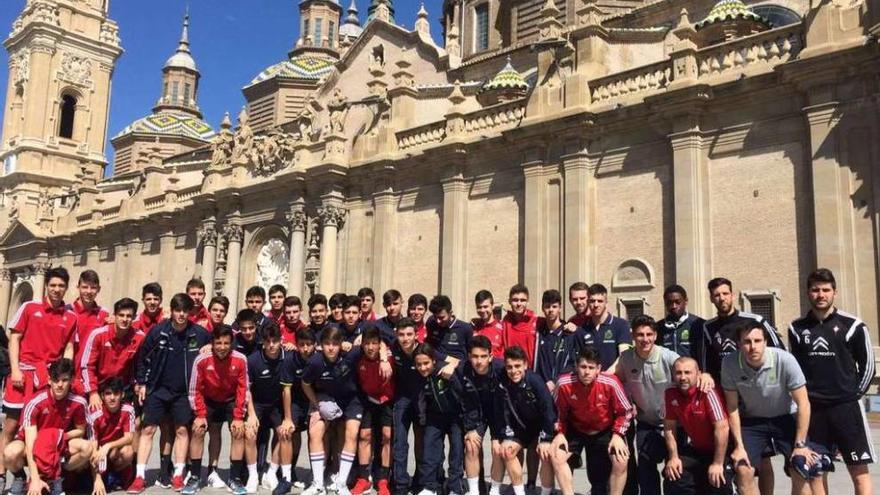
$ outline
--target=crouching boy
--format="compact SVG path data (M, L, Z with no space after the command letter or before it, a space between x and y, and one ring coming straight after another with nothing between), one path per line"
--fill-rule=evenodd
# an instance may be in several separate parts
M93 495L105 495L108 491L121 490L133 481L133 462L134 458L133 437L135 426L135 413L132 406L123 403L124 383L120 377L112 377L99 385L99 392L102 403L101 408L90 414L89 419L92 429L92 444L91 465L94 478L94 488Z

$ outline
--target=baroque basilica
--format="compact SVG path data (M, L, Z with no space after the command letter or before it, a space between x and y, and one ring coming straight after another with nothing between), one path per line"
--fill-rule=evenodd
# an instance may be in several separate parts
M839 282L839 304L877 329L880 258L880 177L873 174L880 157L880 44L880 0L480 0L446 0L412 19L396 18L392 1L299 0L299 32L289 53L242 85L247 106L216 125L204 121L197 102L202 85L186 17L178 47L161 69L163 80L154 108L123 129L107 129L112 77L122 46L106 0L28 0L5 42L9 65L0 156L0 322L23 301L42 295L45 268L63 264L76 276L88 266L101 273L105 304L125 295L139 298L141 285L158 280L171 295L195 275L238 308L248 286L284 283L294 295L356 291L361 286L451 296L460 317L472 314L472 294L489 288L501 302L512 284L523 281L534 295L581 280L606 284L615 314L662 313L663 286L677 282L691 292L691 312L711 315L704 284L714 275L731 278L741 306L783 327L807 308L801 282L816 265L833 269ZM110 177L105 146L109 131L115 152ZM441 17L442 32L431 32L430 16Z

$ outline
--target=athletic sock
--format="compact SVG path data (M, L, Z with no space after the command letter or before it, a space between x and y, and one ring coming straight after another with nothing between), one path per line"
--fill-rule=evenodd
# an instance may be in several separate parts
M236 480L240 481L243 479L245 468L245 461L240 459L241 460L232 460L231 463L230 476L230 480Z
M213 473L215 469L215 466L210 464L209 463L207 470L207 475L210 477Z
M137 464L136 467L136 477L142 478L146 478L145 477L146 464Z
M202 460L201 458L197 459L194 458L190 460L190 472L191 476L196 477L196 479L200 479L201 475Z
M553 489L552 485L551 487L546 487L542 486L540 489L541 491L540 490L541 495L551 495Z
M14 478L17 479L26 479L26 474L24 470L25 469L20 469L20 470L12 472Z
M521 485L514 485L512 486L514 493L514 495L525 495L525 489L524 485L520 484Z
M386 467L382 466L384 467L380 467L378 475L379 480L387 480L389 477L390 467Z
M267 472L277 476L279 467L279 465L271 462L270 461L269 466Z
M479 477L467 478L468 490L468 495L479 495Z
M368 479L370 474L370 464L359 464L357 470L357 477L365 479Z
M173 475L176 476L183 476L183 475L185 468L185 464L183 463L175 463L173 466L174 472L173 470Z
M169 475L170 476L172 472L172 462L170 454L166 455L160 455L160 468L161 472Z
M310 460L313 476L313 484L317 486L324 486L324 479L325 459L324 452L310 453Z
M282 475L283 479L288 480L286 481L292 482L293 480L291 479L292 475L292 466L291 464L281 465Z
M489 495L500 495L501 483L500 481L496 481L492 480L491 482L491 486L489 491Z
M255 463L253 464L248 464L247 467L248 474L249 480L254 479L254 480L258 480L259 474L258 476L257 464Z
M340 462L338 474L337 479L337 483L344 485L346 484L355 458L355 454L347 451L343 451L340 455Z

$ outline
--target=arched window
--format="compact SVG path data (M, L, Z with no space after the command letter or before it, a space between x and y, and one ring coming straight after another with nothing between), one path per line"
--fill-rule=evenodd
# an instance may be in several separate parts
M62 96L59 127L58 133L60 137L71 139L73 138L74 123L76 110L77 100L74 96L67 94Z
M756 14L768 20L774 28L793 24L801 21L801 17L797 12L782 6L771 4L752 6L751 10Z

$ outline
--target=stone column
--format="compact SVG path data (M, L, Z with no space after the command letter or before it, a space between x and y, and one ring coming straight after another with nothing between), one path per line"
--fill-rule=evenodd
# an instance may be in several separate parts
M45 262L37 262L33 264L34 276L34 282L33 301L42 301L45 290L45 274L49 268L49 264Z
M546 179L544 175L544 165L543 160L527 157L522 166L525 179L523 212L525 221L523 236L524 240L523 281L536 295L547 288L548 281L547 258L547 242Z
M389 184L374 193L373 198L374 207L372 249L372 286L378 295L391 288L394 265L395 226L394 222L395 198L393 190Z
M0 270L0 322L5 328L9 315L9 307L12 289L12 274L10 270L4 268Z
M708 172L704 157L698 116L682 116L674 119L673 132L669 137L673 153L673 171L675 268L676 282L684 287L692 295L689 299L689 311L695 314L703 315L710 314L709 301L703 291L710 274L710 225L708 191Z
M137 299L141 294L143 282L143 275L140 268L137 265L137 260L140 258L143 247L141 240L140 224L133 224L126 235L126 248L129 258L129 262L130 272L127 277L127 296Z
M216 268L217 242L216 221L212 218L204 220L198 233L199 240L202 245L202 259L201 276L206 288L206 297L209 301L214 294L214 280Z
M469 307L467 293L467 218L468 184L461 172L442 181L443 193L441 263L441 293L445 294L450 297L459 316L463 317L467 314Z
M299 199L291 206L286 218L290 225L289 273L288 286L288 293L302 298L304 291L305 253L306 231L308 220L305 210L304 200Z
M596 243L595 235L596 217L596 187L595 170L585 149L563 157L564 195L564 266L564 288L565 292L573 282L582 281L588 284L595 283Z
M227 224L224 229L224 235L226 236L227 244L226 274L224 291L224 295L228 298L230 303L229 314L233 315L237 314L239 299L239 286L240 264L243 235L243 230L241 226L236 224Z
M172 295L182 288L178 289L174 283L174 275L177 268L177 264L175 258L175 234L172 228L168 226L158 234L159 244L160 249L159 256L159 269L157 277L160 284L167 293Z
M331 202L334 198L325 198L324 204L319 208L318 213L321 221L322 229L320 257L319 292L328 296L336 291L337 247L337 237L338 231L344 221L346 211L336 202Z

